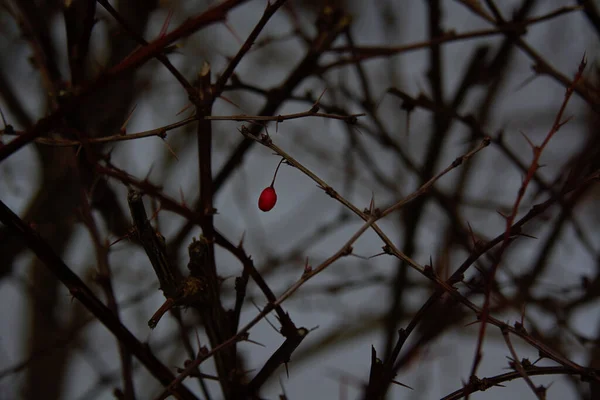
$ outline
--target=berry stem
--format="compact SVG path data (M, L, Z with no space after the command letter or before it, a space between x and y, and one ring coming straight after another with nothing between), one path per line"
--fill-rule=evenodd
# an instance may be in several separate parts
M271 185L269 186L272 188L274 188L274 184L279 168L281 165L285 160L285 158L282 158L279 163L274 174Z

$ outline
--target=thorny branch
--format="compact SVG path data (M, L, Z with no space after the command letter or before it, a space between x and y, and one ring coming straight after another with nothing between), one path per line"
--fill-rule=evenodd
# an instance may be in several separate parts
M567 238L582 246L589 259L600 260L587 219L578 216L579 206L594 202L600 175L600 143L595 134L598 122L589 116L589 134L576 136L550 159L550 144L561 140L556 132L567 124L567 105L599 112L598 71L585 71L585 56L572 80L545 51L528 43L530 31L583 15L599 39L600 15L591 2L559 6L532 17L526 14L537 2L524 0L511 18L501 2L457 0L463 13L489 26L459 32L445 13L447 3L435 0L425 2L428 38L398 36L398 16L390 4L362 4L382 11L379 27L389 40L369 45L349 13L328 3L321 8L311 26L304 21L315 12L302 2L268 1L248 27L237 16L256 2L229 0L191 14L170 3L158 36L145 40L146 30L124 1L115 6L104 0L54 4L3 6L2 11L29 50L42 88L35 115L21 90L11 87L10 77L0 70L0 96L3 102L0 157L4 199L0 204L0 250L10 265L25 247L33 251L49 271L118 339L122 387L113 388L116 397L131 400L143 395L130 356L136 357L164 388L156 398L197 398L182 384L189 375L199 377L203 397L210 399L217 380L224 399L259 398L263 387L289 363L307 356L305 339L312 330L296 326L292 303L304 294L301 306L325 293L324 310L335 310L353 290L371 285L391 291L390 308L371 319L385 325L387 343L381 359L373 346L368 383L359 385L365 399L382 399L398 374L447 332L473 320L480 324L469 382L443 399L461 398L475 392L499 388L503 382L521 378L540 400L550 390L533 379L540 375L569 375L580 396L600 394L600 353L592 351L587 367L574 362L565 335L590 349L599 339L582 335L569 319L578 307L594 304L600 297L600 275L569 273L580 285L559 284L560 295L538 294L538 282ZM230 202L241 201L261 170L244 168L255 143L269 149L287 165L298 181L308 176L332 202L296 202L277 222L296 227L297 221L319 216L315 204L338 207L337 218L319 221L305 238L292 242L296 230L285 226L277 236L267 224L263 241L256 226L269 220L239 218ZM154 329L165 312L173 309L181 328L172 348L183 345L189 358L175 376L125 327L121 309L119 262L111 251L142 246L165 298L147 324ZM539 144L525 136L534 156L524 161L506 133L492 134L491 110L501 109L499 89L511 71L510 48L527 55L535 76L547 75L567 91L550 129ZM96 95L111 85L116 101L122 87L143 81L156 58L183 89L194 114L178 122L128 134L129 117L118 124L93 124L87 118L118 115ZM108 306L63 262L68 253L51 249L49 238L63 213L41 212L52 195L57 205L69 193L77 193L76 213L89 233L91 259ZM43 186L30 202L34 204L19 217L7 205L16 198L9 185L13 168L25 172L19 149L34 142L44 182L67 182L53 193ZM145 155L118 154L129 141L155 136L165 140L168 132L180 128L181 134L170 136L170 142L197 161L193 168L173 158L145 160ZM503 336L512 371L483 379L477 376L488 325L497 327ZM249 360L239 347L256 339L253 328L273 313L278 317L281 344L265 343L271 350L261 359ZM414 82L396 76L406 53L426 51L428 68L418 76L427 81L427 90L399 89ZM383 255L393 256L396 277L385 276L374 258L355 254L359 239L367 242L371 231L383 246ZM493 238L485 240L470 221L475 203L482 214L499 211L505 219ZM544 227L552 228L535 263L524 257L507 258L509 246L517 254L520 238L544 234ZM507 193L512 186L502 173L514 166L524 174L515 200L482 196L488 183ZM209 343L194 349L185 327L196 326L177 306L196 310ZM106 66L98 67L97 28L105 22L119 30L105 40L112 45ZM162 179L158 184L135 176L127 160L161 166ZM237 41L233 51L210 48L207 32L227 29ZM514 336L558 366L538 366L521 357ZM485 44L473 50L468 60L444 60L444 49L471 43ZM52 35L56 15L64 15L67 46L64 61ZM341 228L345 229L341 245L312 256L312 247L323 243ZM132 111L145 93L157 90L152 79L139 87L123 109ZM526 315L526 307L535 307L556 321L556 330L543 329L535 315ZM197 197L193 208L170 194L174 181ZM276 272L299 266L296 280L276 290ZM225 125L214 121L248 122L239 128L241 140L231 147ZM331 338L356 330L358 311L332 331ZM218 98L245 111L212 115ZM435 241L425 239L430 214L442 212L443 218L435 222ZM467 151L451 149L464 127L470 134ZM308 111L287 113L277 111L292 101L307 104ZM311 123L324 123L326 139L311 140ZM307 288L309 279L326 279L326 271L336 278L333 284ZM281 55L283 75L271 80L270 63ZM428 111L426 124L416 115L419 129L411 129L410 116L419 109ZM248 303L260 296L265 300L258 312L247 316ZM131 221L122 210L122 187L127 187ZM46 155L53 151L72 151L74 159L67 161ZM181 276L179 255L187 246L187 276ZM200 372L199 367L208 360L215 361L215 375ZM156 214L149 218L141 196L153 200ZM540 171L542 153L548 157L556 171ZM136 239L109 247L108 235ZM511 325L501 319L517 310L522 318ZM358 207L364 192L373 191L368 207ZM407 295L419 291L422 303L406 302ZM225 271L237 266L231 290ZM362 266L359 277L352 276L355 259ZM573 227L577 236L570 239L563 226ZM274 123L278 136L268 134L268 123ZM245 226L224 226L232 218ZM580 150L571 149L580 138L584 144ZM83 354L94 345L86 342L80 350ZM100 105L91 115L85 105ZM475 87L486 93L480 103ZM478 227L492 233L497 225ZM428 264L417 261L431 253ZM296 136L290 127L307 132ZM199 62L195 47L203 48ZM9 264L2 277L14 271ZM160 105L171 110L167 98ZM41 310L52 316L59 310ZM561 211L553 220L554 206ZM12 26L2 34L13 35ZM187 143L194 136L198 146ZM199 70L193 81L187 76Z

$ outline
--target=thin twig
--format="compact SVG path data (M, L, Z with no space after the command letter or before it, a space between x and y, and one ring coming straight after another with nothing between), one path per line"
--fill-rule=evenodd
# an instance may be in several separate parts
M103 144L113 142L126 141L149 137L156 136L162 139L166 139L166 133L171 130L187 125L197 120L198 119L194 116L175 123L158 128L140 132L128 134L119 133L114 135L109 136L86 139L86 143L93 144ZM81 146L82 142L78 140L58 139L43 137L35 139L36 143L53 146L62 146L66 147ZM17 136L25 134L25 132L19 131L13 131Z
M509 334L507 330L501 328L502 334L508 348L511 353L513 360L514 366L517 371L525 381L539 400L544 400L546 395L543 395L533 383L527 372L525 370L511 342Z
M69 290L72 296L80 301L107 329L111 331L120 342L135 355L142 364L164 385L168 385L174 378L169 368L163 365L150 351L147 346L143 345L118 319L109 308L104 305L89 288L62 260L52 249L45 240L38 235L30 226L25 223L0 200L0 221L12 230L15 235L21 236L28 246L44 264ZM172 391L178 398L191 400L196 398L185 386L179 386Z

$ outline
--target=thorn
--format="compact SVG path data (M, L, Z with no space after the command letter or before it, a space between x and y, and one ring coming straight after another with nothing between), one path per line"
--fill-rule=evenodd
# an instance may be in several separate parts
M471 238L474 249L476 246L476 239L473 231L471 226L469 222L467 222L467 225L469 230L469 234Z
M378 253L367 258L368 259L376 258L376 257L387 254L386 252L380 252L382 253Z
M5 118L4 114L1 108L0 109L0 115L4 125L5 129L7 129L8 125Z
M535 149L539 148L538 147L532 143L532 142L523 131L519 130L519 131L521 134L523 136L534 152L535 154Z
M199 336L198 329L195 329L196 340L198 347L198 354L200 357L200 353L202 349L202 348Z
M125 235L121 237L120 237L113 242L109 244L109 248L110 247L114 245L127 238L128 240L135 232L135 227L131 227L129 232Z
M586 54L585 50L584 52L579 66L579 73L582 73L587 64Z
M238 244L237 247L238 249L242 249L243 247L243 245L245 237L246 231L244 230L242 234Z
M181 186L180 185L179 191L181 202L182 205L187 208L187 205L184 198L184 194Z
M432 260L432 256L430 254L430 264L429 264L432 270L433 273L433 270L434 264Z
M466 325L463 326L466 327L476 324L480 322L481 321L477 320L472 322L466 324Z
M517 92L521 90L526 86L535 80L539 75L536 73L533 74L533 75L528 78L527 78L520 84L515 88L514 92Z
M161 28L161 30L158 37L161 38L165 36L167 32L170 22L171 18L173 14L173 9L170 9L163 25Z
M318 106L322 98L326 92L327 90L327 88L325 88L321 93L313 105L313 108Z
M265 318L264 318L271 327L277 332L279 332L279 330L273 325L269 319L265 316ZM256 303L252 300L251 302L259 312L260 312L264 311L259 308Z
M178 161L179 161L179 159L176 154L172 148L164 138L163 140L162 138L163 142L173 157Z
M281 394L280 399L287 399L287 395L281 379L281 377L279 377L279 381L282 393L282 396ZM270 2L269 3L270 5Z
M430 278L435 276L435 274L431 265L424 265L423 268L423 272L426 277L430 277ZM431 259L430 260L431 262Z
M505 214L499 210L496 210L497 213L505 219L506 219L510 218Z
M137 103L136 103L131 110L128 115L126 119L120 128L119 131L121 135L126 135L126 128L131 118L133 113L135 110L137 106Z
M152 215L148 220L151 221L155 220L158 216L158 214L162 209L160 205L154 212Z
M517 236L522 236L534 239L536 239L537 241L538 237L528 234L521 232L517 234L519 235Z
M413 388L407 385L403 384L398 381L394 380L391 381L391 382L400 386L410 389L410 390L414 390Z
M154 163L152 163L149 169L147 174L144 179L143 182L149 182L149 180L148 180L151 173L153 169L154 165Z
M263 347L263 348L266 347L265 345L259 342L252 340L248 338L245 338L244 341L250 343Z
M178 116L193 106L194 105L190 103L183 107L180 111L176 113L176 116Z
M573 119L573 116L570 116L568 117L564 120L558 124L557 128L561 128L561 127L569 122Z
M362 256L357 254L352 253L354 254L350 254L350 256L358 258L363 260L367 260L370 258L366 256Z
M244 43L244 42L227 21L225 21L224 24L227 29L234 37L238 42L238 43L241 47Z
M240 106L231 100L226 97L222 95L218 97L223 100L232 105L238 109L242 111L244 111Z
M303 275L308 274L312 272L312 268L309 264L309 258L307 255L305 262Z

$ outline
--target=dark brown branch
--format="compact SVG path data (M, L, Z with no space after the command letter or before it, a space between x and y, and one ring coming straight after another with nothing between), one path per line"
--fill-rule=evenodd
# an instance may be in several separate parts
M287 337L283 344L275 351L248 385L246 389L249 395L255 395L262 386L267 380L277 369L280 365L288 363L291 359L292 354L306 337L309 332L306 328L298 328L295 335Z
M149 371L156 378L166 387L175 378L170 370L165 366L150 352L149 348L137 340L133 335L117 318L95 295L85 284L60 258L36 232L8 208L4 203L0 200L0 221L11 229L15 235L19 235L26 242L28 246L46 266L69 290L72 296L77 299L93 314L97 317L99 321L111 331L119 341L123 343ZM197 398L184 386L179 386L172 391L178 398L189 400Z
M174 298L179 284L179 280L173 268L169 265L168 258L166 254L166 245L164 237L152 227L147 217L141 193L131 190L130 191L127 198L137 237L139 241L142 245L149 259L157 277L160 283L160 287L166 298Z

